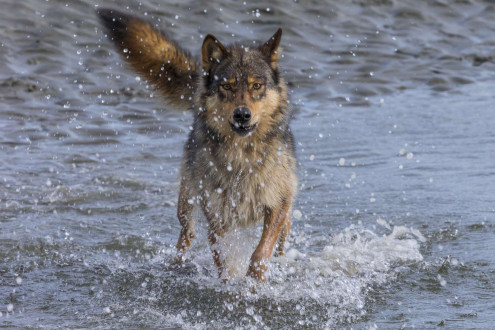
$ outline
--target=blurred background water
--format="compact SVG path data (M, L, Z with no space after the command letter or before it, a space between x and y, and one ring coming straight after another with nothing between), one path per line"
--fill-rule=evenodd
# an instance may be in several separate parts
M495 317L495 147L495 96L495 4L489 0L419 1L380 0L239 2L191 1L2 0L0 10L0 327L95 328L296 328L437 328L491 328ZM203 226L183 268L170 266L179 227L175 214L181 154L192 114L168 108L153 89L129 70L102 31L94 13L97 6L113 7L149 20L197 55L205 34L212 33L225 43L243 40L265 40L282 26L284 56L281 63L295 109L292 128L297 140L300 184L287 256L271 260L268 284L256 284L239 277L226 285L217 279ZM234 233L233 262L243 267L257 231Z

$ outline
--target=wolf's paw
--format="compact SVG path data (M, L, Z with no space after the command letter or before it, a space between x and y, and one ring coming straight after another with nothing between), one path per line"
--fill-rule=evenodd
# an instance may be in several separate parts
M252 262L249 267L247 274L247 276L249 276L257 280L265 282L267 281L267 279L264 275L267 268L266 266L258 262Z

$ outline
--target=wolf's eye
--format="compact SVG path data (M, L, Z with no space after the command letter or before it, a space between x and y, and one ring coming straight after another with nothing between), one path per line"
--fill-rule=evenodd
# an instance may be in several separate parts
M232 88L230 84L224 84L222 85L221 85L224 90L231 90L231 88Z
M252 87L253 87L254 90L256 90L260 89L262 85L259 83L254 83Z

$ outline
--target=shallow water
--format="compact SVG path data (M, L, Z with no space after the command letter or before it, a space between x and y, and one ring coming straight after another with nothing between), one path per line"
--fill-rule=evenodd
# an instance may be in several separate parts
M4 1L0 4L0 268L0 327L97 328L173 327L194 328L328 328L341 327L364 328L490 328L495 318L495 194L494 101L495 7L490 1L406 1L273 2L269 5L253 1L225 4L214 1L129 1L128 8L115 1L104 1L105 6L120 8L155 22L188 49L198 50L205 34L214 33L222 42L267 38L280 26L284 27L282 64L296 113L292 126L297 141L300 185L287 256L271 260L268 284L258 284L239 276L226 284L217 279L203 226L183 268L170 265L179 228L175 213L181 152L192 114L167 108L157 94L123 65L118 53L103 35L94 14L95 1ZM257 230L235 233L232 263L242 270Z

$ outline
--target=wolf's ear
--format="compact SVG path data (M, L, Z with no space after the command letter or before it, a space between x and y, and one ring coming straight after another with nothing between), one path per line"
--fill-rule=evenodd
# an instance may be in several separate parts
M277 62L279 58L280 53L279 46L281 40L282 34L282 30L280 27L275 34L266 42L260 47L260 52L266 56L268 57L271 62Z
M213 35L209 34L205 37L202 47L202 57L203 69L208 70L214 62L219 62L227 55L227 51L223 44L218 41Z

